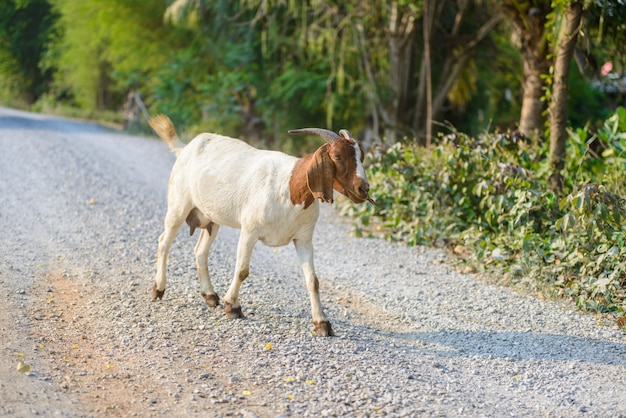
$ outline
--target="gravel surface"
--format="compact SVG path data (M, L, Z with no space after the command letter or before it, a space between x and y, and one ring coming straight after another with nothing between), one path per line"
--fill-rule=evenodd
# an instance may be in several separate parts
M251 275L242 285L241 302L247 320L226 320L222 310L209 308L199 294L193 254L194 239L183 230L174 243L170 256L168 289L161 302L150 302L157 240L165 213L167 180L175 157L158 140L124 135L95 125L0 108L0 398L0 416L235 416L248 417L391 416L475 416L626 417L626 338L616 326L575 312L566 304L538 300L457 272L447 264L444 252L423 248L408 248L378 240L350 238L348 223L325 204L315 234L316 266L321 283L322 301L337 337L323 339L312 334L309 299L293 246L274 249L258 244L252 256ZM211 254L209 266L217 293L223 297L233 272L238 231L222 227ZM16 369L19 363L31 371L20 374Z

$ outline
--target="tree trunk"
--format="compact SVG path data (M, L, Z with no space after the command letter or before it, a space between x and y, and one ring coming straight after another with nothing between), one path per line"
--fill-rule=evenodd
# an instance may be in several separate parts
M550 63L547 57L548 53L548 45L545 33L546 17L552 10L550 0L519 1L513 0L505 0L499 6L510 19L520 44L523 72L523 79L522 83L523 95L519 129L522 133L528 136L541 132L543 128L543 117L544 103L542 102L544 82L541 75L549 73Z
M432 72L430 50L430 31L432 19L431 16L431 10L433 7L428 0L424 0L423 9L423 26L424 48L424 57L423 61L425 73L426 106L426 112L425 129L426 127L425 143L426 147L430 147L432 138Z
M375 146L382 146L383 144L380 134L380 120L383 116L379 110L381 99L377 89L377 82L375 74L371 64L371 58L369 54L368 47L365 37L364 29L362 24L357 22L354 26L356 38L358 42L361 55L359 64L363 73L367 81L365 93L368 109L368 116L364 134L365 141L364 146L367 150Z
M389 24L389 76L388 85L392 95L385 121L385 135L387 143L392 144L398 141L398 134L403 126L405 126L408 95L411 90L412 65L413 57L413 41L415 30L414 21L415 17L410 10L403 12L398 9L398 1L393 1L391 5L391 12Z
M538 57L530 56L532 54L523 54L523 95L520 118L519 129L524 135L529 136L540 133L543 128L543 114L544 104L542 100L544 93L543 89L544 85L543 74L547 74L549 70L549 63L545 57L543 59Z
M467 63L477 45L484 39L503 17L502 13L496 13L483 23L476 33L469 38L460 34L461 23L466 13L467 2L460 2L451 30L439 38L459 39L450 43L460 45L457 49L446 54L446 58L437 74L437 84L431 94L432 105L428 106L426 102L428 97L427 88L427 79L430 75L426 64L425 50L420 71L420 76L413 119L413 126L416 136L422 137L425 133L428 118L432 127L432 121L438 119L444 110L444 106L448 93L463 68ZM424 6L428 8L428 15L424 13L423 24L429 26L429 36L432 40L434 22L439 22L445 2L429 2ZM430 107L431 117L426 117L427 107Z
M550 163L552 172L549 181L549 186L552 191L560 193L563 187L563 178L561 172L565 165L567 110L567 103L569 76L574 50L583 12L583 6L581 1L573 1L566 7L565 16L565 26L561 34L555 55L554 78L552 97L550 105Z
M414 134L419 140L421 144L425 145L426 143L424 136L426 120L430 119L432 128L432 63L430 51L430 47L435 19L439 19L444 3L434 4L428 0L428 4L423 4L422 25L424 41L424 49L421 61L417 89L416 102L414 108L413 120L412 127ZM431 107L430 114L430 118L426 116L427 111L425 110L427 106ZM427 103L429 95L431 104ZM426 57L427 51L429 56L427 61ZM428 35L424 32L428 28ZM430 94L426 93L429 88ZM426 45L428 41L428 52ZM430 83L430 88L426 85Z
M380 129L384 132L385 142L390 145L398 141L398 134L405 130L411 115L407 104L409 95L412 91L413 74L412 65L414 58L415 19L416 15L410 7L402 6L398 0L393 0L390 5L390 15L386 31L386 40L388 48L388 69L378 74L369 50L371 43L367 41L365 30L361 22L355 23L353 27L355 36L358 43L361 56L359 64L367 82L365 92L368 104L368 119L364 134L367 139L368 145L377 144L382 144L380 137ZM387 86L381 93L379 86Z

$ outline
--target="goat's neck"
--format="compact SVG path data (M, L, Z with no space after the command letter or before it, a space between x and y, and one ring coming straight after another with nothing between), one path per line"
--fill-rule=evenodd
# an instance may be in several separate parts
M307 173L309 165L314 155L311 154L299 159L294 166L290 180L289 185L291 200L294 205L299 205L303 203L306 210L314 201L314 197L307 183Z

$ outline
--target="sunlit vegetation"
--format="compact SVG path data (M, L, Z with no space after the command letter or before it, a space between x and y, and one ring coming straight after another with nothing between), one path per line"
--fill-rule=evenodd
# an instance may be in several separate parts
M566 189L561 196L547 189L548 161L547 148L515 133L484 134L473 137L457 132L444 136L439 145L428 150L411 144L397 144L383 152L369 157L367 173L372 184L371 195L378 205L356 205L342 201L343 213L356 219L355 233L360 236L378 236L415 245L432 245L446 247L459 259L465 270L485 273L499 282L516 285L553 297L570 297L581 309L602 313L623 314L626 309L626 202L623 197L626 190L626 109L619 107L593 135L584 128L569 132L565 173Z

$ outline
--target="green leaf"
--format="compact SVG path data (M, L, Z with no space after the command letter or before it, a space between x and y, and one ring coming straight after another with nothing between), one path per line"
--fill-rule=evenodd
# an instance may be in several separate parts
M565 231L573 227L576 223L575 217L570 213L569 212L564 215L564 216L557 220L556 225L557 229L559 229L563 231Z

